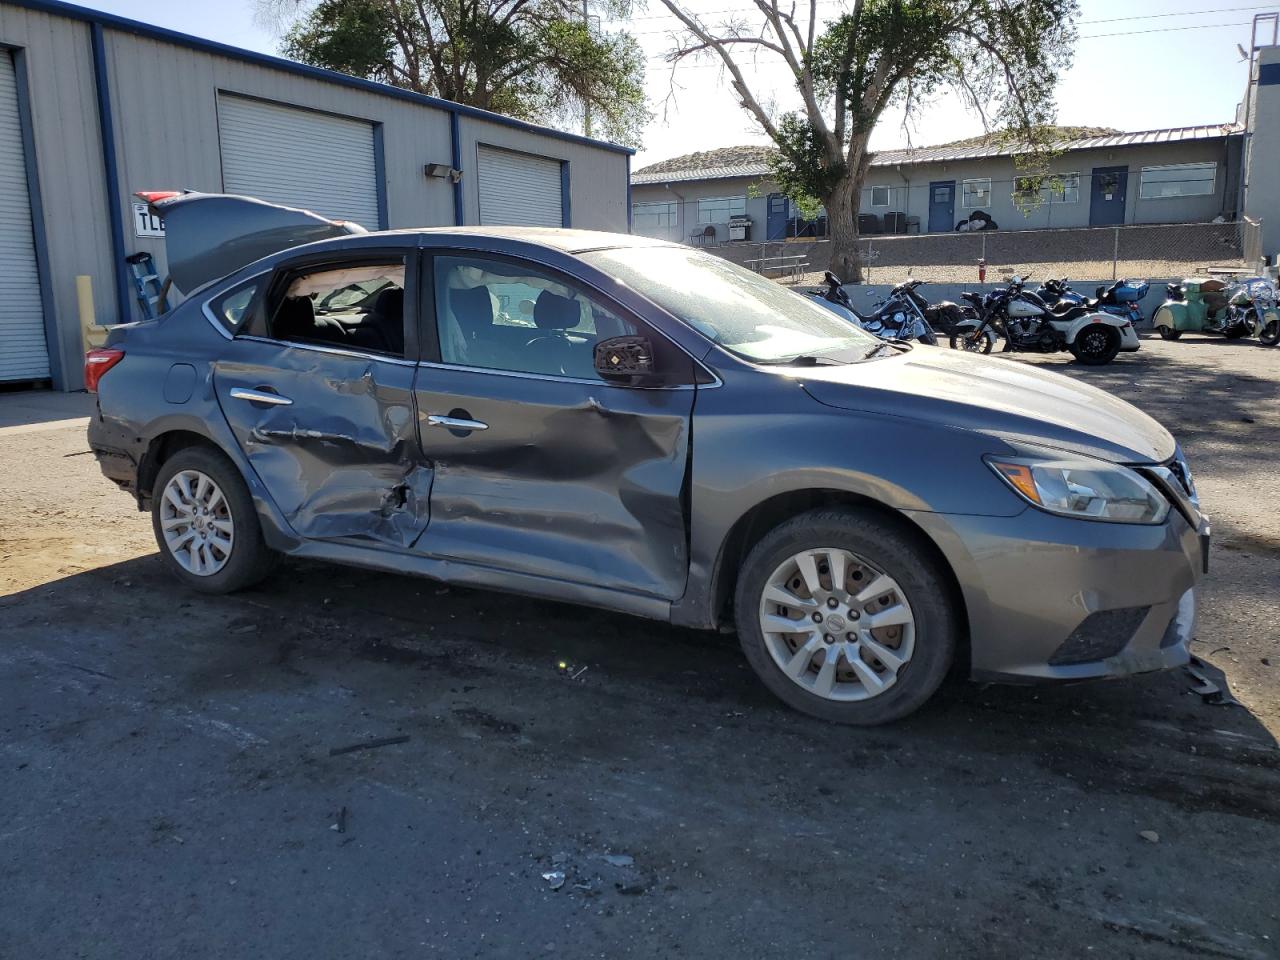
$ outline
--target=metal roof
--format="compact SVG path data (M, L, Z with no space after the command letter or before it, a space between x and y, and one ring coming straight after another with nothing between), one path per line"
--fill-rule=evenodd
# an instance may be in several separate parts
M1058 150L1071 151L1141 146L1222 138L1243 132L1243 125L1227 123L1127 132L1070 140L1055 145ZM965 147L943 146L881 151L872 154L871 166L878 167L908 165L1010 156L1018 151L1014 146L986 145ZM644 168L632 174L631 183L636 185L770 176L770 168L764 161L727 166L695 167L647 172Z

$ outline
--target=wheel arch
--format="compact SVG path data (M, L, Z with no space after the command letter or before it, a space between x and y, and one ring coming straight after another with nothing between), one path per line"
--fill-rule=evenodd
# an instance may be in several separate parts
M1096 324L1100 324L1115 329L1116 336L1120 336L1120 332L1127 321L1113 315L1099 311L1081 317L1074 321L1068 329L1066 337L1066 341L1069 345L1074 343L1082 331Z
M163 464L181 450L196 446L205 446L226 456L227 452L220 444L206 434L194 429L189 424L162 431L154 435L148 443L139 461L136 493L139 509L144 511L149 505L153 486Z
M816 509L843 506L872 513L893 525L935 559L947 580L945 586L961 621L954 665L967 671L970 663L968 610L958 578L944 552L924 530L901 511L865 495L833 488L804 488L778 493L759 502L742 514L729 530L721 544L713 571L710 611L714 627L733 623L732 607L738 572L748 553L770 530L799 515Z

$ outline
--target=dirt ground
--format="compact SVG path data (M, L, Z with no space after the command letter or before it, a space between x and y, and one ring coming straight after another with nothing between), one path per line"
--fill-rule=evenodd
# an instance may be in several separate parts
M1279 349L1190 337L1173 344L1147 339L1141 352L1100 371L1077 368L1066 355L1031 360L1111 389L1163 419L1183 439L1216 531L1196 652L1224 675L1241 706L1207 704L1180 672L1075 687L1009 688L952 683L920 714L888 729L838 729L787 711L761 691L729 637L683 631L626 617L313 563L287 563L260 589L212 599L182 591L161 569L146 517L97 472L80 421L26 398L0 395L0 958L18 958L685 957L1280 958L1280 592ZM403 739L377 748L332 753L375 738Z

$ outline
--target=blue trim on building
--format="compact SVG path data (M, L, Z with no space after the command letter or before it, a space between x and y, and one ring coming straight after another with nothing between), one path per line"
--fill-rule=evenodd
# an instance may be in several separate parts
M374 123L373 128L373 142L375 173L377 193L378 227L381 231L390 229L385 160L383 123Z
M507 127L629 155L634 154L636 149L541 126L465 105L320 68L224 44L57 0L5 0L17 6L56 16L61 16L120 31L311 78L450 111Z
M51 270L43 204L39 178L34 131L30 105L30 88L24 49L0 45L0 55L6 52L12 53L16 85L17 104L32 227L34 251L51 380L54 389L65 390L70 388L64 376L62 347L51 283Z
M572 225L570 163L566 160L561 160L561 185L562 227L569 229Z
M632 158L629 154L626 159L626 176L627 180L626 193L626 208L628 233L633 233L633 211L631 177L631 162Z
M1280 85L1280 63L1272 63L1268 64L1263 64L1259 66L1257 82L1259 86L1268 85Z
M112 272L116 295L118 315L117 323L127 323L133 319L132 298L125 263L126 255L120 185L104 36L102 25L96 22L90 22L90 33L105 179L107 208L110 222L112 253Z
M451 167L461 174L461 138L459 113L455 111L450 111ZM462 181L459 179L452 182L453 201L455 225L460 226L465 224L464 198Z

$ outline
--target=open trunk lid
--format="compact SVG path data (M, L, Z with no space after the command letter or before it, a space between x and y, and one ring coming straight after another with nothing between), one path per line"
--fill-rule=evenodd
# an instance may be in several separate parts
M352 222L331 220L306 210L282 206L243 196L187 192L139 192L138 197L146 201L153 213L164 221L167 258L170 278L174 287L186 294L209 282L228 275L246 265L283 249L337 236L365 233L365 228Z

